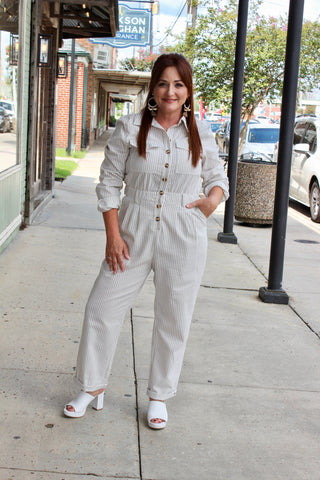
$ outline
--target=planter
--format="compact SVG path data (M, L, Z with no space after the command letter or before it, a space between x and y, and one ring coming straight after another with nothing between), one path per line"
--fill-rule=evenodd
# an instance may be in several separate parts
M272 162L259 162L242 160L238 162L238 170L236 188L235 215L235 219L241 222L253 224L272 224L273 219L274 201L276 181L277 167L276 163Z

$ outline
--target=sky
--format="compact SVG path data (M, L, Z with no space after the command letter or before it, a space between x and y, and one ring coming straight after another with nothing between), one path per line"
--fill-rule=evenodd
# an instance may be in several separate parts
M185 1L181 0L178 2L174 2L171 0L159 0L160 4L160 14L155 23L159 23L159 32L154 30L155 44L165 36L165 32L169 25L172 25L175 20L177 15ZM277 16L275 17L288 14L290 0L264 0L260 10L261 14L267 16ZM320 0L305 0L304 5L304 18L312 20L320 19ZM173 30L175 32L184 31L186 27L186 16L187 8L185 7L183 12L176 24Z
M155 46L160 43L168 44L172 43L173 37L166 37L166 30L175 23L172 32L176 34L182 33L186 28L186 23L187 9L185 0L159 0L160 9L159 14L153 17L153 42ZM282 16L288 14L290 0L264 0L260 12L263 16ZM304 18L312 20L320 19L320 0L305 0L304 5ZM132 8L148 8L148 4L142 2L131 2L126 4ZM123 57L132 55L132 49L119 49L119 56ZM182 8L182 12L179 18L177 17Z

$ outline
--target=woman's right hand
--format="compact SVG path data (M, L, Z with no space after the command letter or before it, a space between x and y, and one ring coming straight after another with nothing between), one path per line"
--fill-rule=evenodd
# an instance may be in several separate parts
M129 252L128 247L126 243L123 239L120 234L115 236L107 237L106 251L105 256L106 261L110 269L115 275L118 271L118 265L121 271L125 271L124 258L129 260Z

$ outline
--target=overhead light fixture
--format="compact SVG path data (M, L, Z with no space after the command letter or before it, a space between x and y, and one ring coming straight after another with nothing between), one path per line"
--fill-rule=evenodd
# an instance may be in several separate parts
M50 68L52 63L52 35L48 34L39 34L38 37L38 65L39 67L43 67Z

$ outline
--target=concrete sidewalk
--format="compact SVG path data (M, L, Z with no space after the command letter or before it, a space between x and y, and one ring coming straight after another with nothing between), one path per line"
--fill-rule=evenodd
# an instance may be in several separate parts
M75 480L80 478L166 480L320 480L320 395L319 288L319 258L302 246L299 258L289 243L285 286L290 296L290 306L264 304L257 297L258 288L266 284L271 229L235 226L239 245L220 244L216 239L223 220L223 206L208 221L209 248L207 265L197 303L177 396L167 402L169 417L168 428L159 432L148 429L145 418L148 400L146 394L153 315L153 284L150 276L123 326L103 411L97 412L89 407L83 419L70 419L63 416L63 406L78 390L73 377L85 303L103 257L105 238L102 219L96 208L95 186L103 156L104 137L88 153L72 176L56 186L55 197L33 224L22 232L0 257L1 309L1 431L0 480ZM290 219L288 228L302 232L295 220ZM318 232L310 230L310 238L319 239ZM310 278L315 280L311 289L308 283Z

